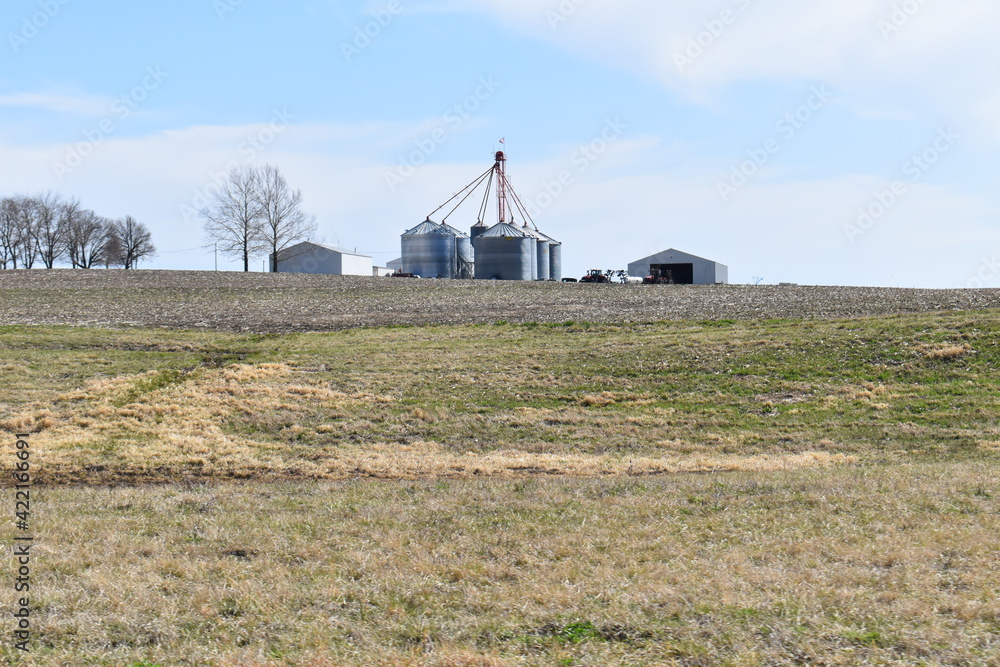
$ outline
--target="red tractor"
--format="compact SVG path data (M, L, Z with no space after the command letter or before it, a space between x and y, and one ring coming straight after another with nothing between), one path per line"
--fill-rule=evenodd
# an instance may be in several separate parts
M611 281L609 276L603 271L596 269L592 269L583 277L581 278L579 282L584 283L610 283Z

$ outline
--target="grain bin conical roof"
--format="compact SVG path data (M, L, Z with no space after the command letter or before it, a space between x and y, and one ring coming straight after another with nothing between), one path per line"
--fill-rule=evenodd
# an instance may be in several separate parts
M470 238L470 235L463 231L459 229L455 228L451 226L446 223L441 223L440 227L458 238Z
M479 238L485 237L490 238L534 238L532 235L518 227L507 223L498 223L479 236Z
M534 233L543 240L546 241L552 245L561 244L561 242L555 239L549 235L539 230L534 230Z
M454 234L439 224L428 219L415 227L404 232L402 236L422 236L426 235L439 236L450 236Z

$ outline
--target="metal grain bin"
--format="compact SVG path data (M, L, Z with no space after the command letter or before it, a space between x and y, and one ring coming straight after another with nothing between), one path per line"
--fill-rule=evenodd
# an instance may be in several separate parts
M538 237L536 250L537 254L537 272L536 279L544 281L550 279L551 251L551 239L542 233L536 232Z
M459 279L473 279L475 274L473 245L470 236L464 232L445 223L442 223L442 227L455 235L456 239L457 268L455 277Z
M519 229L521 231L532 238L536 242L536 247L531 258L531 281L537 280L539 276L538 269L537 240L538 242L539 237L538 233L530 229L526 224Z
M401 235L403 272L410 273L426 278L441 278L454 279L458 271L457 250L457 238L455 234L444 227L428 219L419 225Z
M480 221L470 229L470 237L473 241L479 236L488 230L488 228L485 224Z
M550 244L550 254L549 279L557 282L562 280L562 243L551 239Z
M533 280L533 268L537 260L537 241L535 237L508 223L498 223L475 238L475 275L477 279L489 279L527 281Z

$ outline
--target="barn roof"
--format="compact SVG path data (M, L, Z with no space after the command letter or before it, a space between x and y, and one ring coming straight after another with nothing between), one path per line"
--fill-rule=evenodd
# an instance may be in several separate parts
M320 248L343 255L347 255L371 258L372 257L342 247L307 241L305 241L286 248L278 252L279 259L284 259L290 256L295 256L307 252L313 248Z
M632 264L641 263L672 263L665 260L672 260L674 264L679 260L687 262L698 261L698 262L719 263L712 260L697 256L672 248L671 248L632 262Z

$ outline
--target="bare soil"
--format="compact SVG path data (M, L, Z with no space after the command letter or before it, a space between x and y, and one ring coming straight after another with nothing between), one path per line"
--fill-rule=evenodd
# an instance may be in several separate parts
M0 325L139 326L253 332L328 331L370 326L550 322L642 322L692 319L699 320L801 318L809 319L850 318L925 312L1000 309L1000 290L949 290L800 286L658 286L427 280L262 273L96 270L56 270L0 271Z

